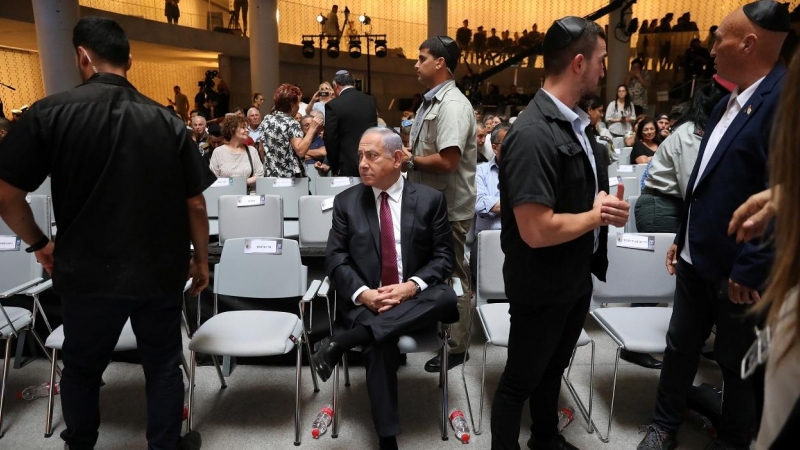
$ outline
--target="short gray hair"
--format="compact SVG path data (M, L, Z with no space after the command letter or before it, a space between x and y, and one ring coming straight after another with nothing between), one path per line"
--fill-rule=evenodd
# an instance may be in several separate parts
M308 115L314 118L320 119L323 125L324 125L325 121L325 116L321 111L317 110L312 110Z
M500 131L507 131L511 128L511 124L508 122L501 122L492 130L491 135L490 142L493 144L500 144Z
M401 137L393 131L387 128L372 127L368 129L363 133L362 138L369 134L377 134L381 135L383 145L387 155L391 157L395 151L402 150L403 146Z

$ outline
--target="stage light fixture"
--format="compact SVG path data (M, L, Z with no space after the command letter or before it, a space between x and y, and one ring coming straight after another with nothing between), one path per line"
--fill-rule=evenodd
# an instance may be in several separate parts
M315 50L314 47L314 39L303 39L302 44L302 53L304 57L310 59L314 57Z
M387 54L387 42L385 38L381 39L376 39L375 42L375 53L376 57L381 58L385 57Z
M371 25L371 18L365 14L363 14L359 16L359 21L364 25Z
M355 59L360 57L362 53L361 50L361 40L358 38L351 38L349 42L349 53L351 57Z
M322 25L324 25L327 20L327 19L321 12L316 18L317 21Z
M338 58L340 50L339 49L339 38L330 38L327 42L327 53L330 58Z

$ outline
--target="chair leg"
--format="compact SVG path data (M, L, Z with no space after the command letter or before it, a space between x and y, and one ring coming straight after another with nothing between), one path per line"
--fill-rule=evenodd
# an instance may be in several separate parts
M300 407L301 409L300 398L301 372L302 366L302 342L298 342L296 339L292 339L295 341L296 351L296 381L295 404L295 434L294 445L298 447L301 443L300 434Z
M48 396L48 403L46 421L46 425L44 437L48 438L52 436L52 424L54 401L55 382L57 354L57 349L52 349L51 360L50 383L50 388Z
M187 433L192 431L193 412L194 400L195 379L196 363L196 354L194 351L190 351L189 389L188 411L187 418Z
M305 347L307 352L309 364L310 369L314 388L314 392L317 393L320 391L316 370L314 366L311 362L312 354L312 350L310 346L310 341L307 333L304 326L303 331L303 338L305 342Z
M333 397L332 401L333 413L331 428L331 438L338 438L339 420L339 412L340 408L339 401L339 363L334 367L333 380Z
M183 370L188 380L189 376L189 368L188 363L183 352L183 350L182 349L180 354L181 360L181 362Z
M343 363L345 374L344 373L345 383L345 387L349 387L351 386L349 374L349 367L347 354L346 351L343 357Z
M8 336L6 339L6 345L3 368L2 378L0 382L0 439L5 435L2 428L3 420L3 414L4 402L6 394L7 384L7 380L10 362L10 353L12 345L13 336Z
M566 372L562 377L564 382L577 405L578 409L586 423L588 433L593 433L595 428L592 419L593 383L595 345L594 341L590 341L591 349L591 360L588 409L578 395L571 380L570 375L577 347L573 350L569 365Z
M447 339L445 339L441 352L442 352L440 374L442 389L442 419L441 423L442 427L442 440L447 442L448 438L448 362Z
M30 331L32 336L33 336L35 341L39 347L49 359L53 362L53 358L51 357L51 353L35 330L31 329ZM55 369L56 373L60 379L61 376L61 369L56 362Z
M599 439L604 443L608 443L610 439L610 432L612 427L614 403L615 399L617 378L619 365L620 353L622 347L618 347L616 353L615 365L613 381L612 388L612 396L610 405L607 432L605 438L601 433L600 429L593 425L597 432Z
M486 355L488 344L488 340L483 347L483 351L482 372L481 381L480 398L479 403L480 405L478 425L475 424L473 411L469 395L468 388L465 376L465 370L466 364L462 364L462 379L464 386L469 414L474 434L479 436L482 432L482 423L483 401L486 361Z
M225 389L227 388L227 384L224 378L221 367L216 356L212 354L212 360L216 370L221 385L220 389Z

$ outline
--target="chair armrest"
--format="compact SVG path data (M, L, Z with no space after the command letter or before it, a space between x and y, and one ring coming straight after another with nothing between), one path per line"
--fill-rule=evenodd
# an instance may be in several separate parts
M456 296L461 298L464 294L460 279L456 277L452 277L451 280L451 286L455 292Z
M31 288L26 291L25 295L31 296L38 295L52 287L52 278Z
M0 299L10 297L28 289L42 282L44 278L38 277L20 285L10 289L0 294Z
M328 297L328 293L330 288L330 281L328 277L326 276L322 281L320 286L317 292L317 295L326 298Z
M313 300L316 296L320 286L322 282L319 280L312 280L312 282L305 294L302 298L301 302L309 302Z

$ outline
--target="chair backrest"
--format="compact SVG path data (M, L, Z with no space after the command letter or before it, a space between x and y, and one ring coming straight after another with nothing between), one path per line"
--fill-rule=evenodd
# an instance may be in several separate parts
M621 176L620 179L621 183L625 186L624 196L625 200L631 196L639 196L641 192L641 188L640 179L637 177L631 177ZM616 188L612 186L610 194L613 195L616 193Z
M612 141L613 148L618 149L622 149L624 146L624 137L614 137L613 136Z
M627 200L630 206L629 214L629 218L627 224L625 228L625 232L632 233L637 233L638 231L636 224L635 215L635 205L640 195L636 195L634 196L630 196Z
M246 178L242 177L231 177L227 178L219 178L217 182L203 192L206 203L207 214L209 218L214 218L219 216L218 202L218 198L223 195L246 195L247 191Z
M46 196L50 198L50 216L51 224L56 222L55 217L52 201L52 197L51 178L48 176L36 190L30 193L30 195L41 195Z
M302 178L282 178L266 177L256 179L256 193L260 195L280 195L283 199L283 215L284 219L297 219L299 216L299 197L309 195L309 179L304 177Z
M502 231L498 230L485 230L478 234L477 239L478 245L476 282L477 280L476 301L478 305L486 303L490 299L506 299L503 274L504 254L501 247L500 236Z
M315 189L312 195L329 196L334 196L343 191L351 187L361 183L360 177L320 177L315 180Z
M641 178L642 175L647 165L645 164L637 164L631 165L626 163L627 160L620 160L624 162L622 164L618 163L614 163L608 166L608 176L611 177L619 176L624 177L634 177Z
M252 196L230 195L223 195L218 198L219 224L219 241L222 246L227 239L254 236L260 236L283 237L283 225L282 200L280 196L274 195L258 195ZM258 201L258 204L248 204L248 202ZM263 197L263 204L260 203Z
M301 196L299 202L299 244L301 248L322 248L326 247L328 237L332 224L332 196L311 195L313 196Z
M20 240L18 246L14 243L17 237L4 221L0 218L0 239L3 243L3 248L9 248L5 250L0 250L0 292L4 292L31 280L42 276L42 267L37 261L34 254L24 252L27 244ZM50 198L45 195L28 195L26 198L33 212L34 221L49 239L51 235ZM12 247L6 247L10 241Z
M214 293L241 297L271 299L296 297L304 295L307 288L307 268L302 265L297 241L286 239L268 237L230 238L224 246L219 263L215 266ZM256 252L265 248L265 252ZM245 251L256 251L251 253Z
M630 164L630 156L632 152L632 147L622 147L621 150L620 157L619 161L623 164Z
M654 243L653 250L644 250L622 247L618 246L618 236L609 234L608 245L608 261L607 282L602 282L593 277L594 286L593 291L594 298L602 303L626 303L647 301L658 302L672 302L675 288L675 278L669 275L664 264L666 252L674 241L675 233L637 233L630 235L653 237Z

